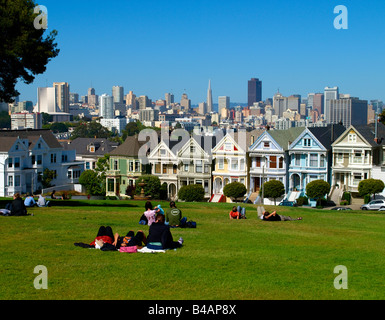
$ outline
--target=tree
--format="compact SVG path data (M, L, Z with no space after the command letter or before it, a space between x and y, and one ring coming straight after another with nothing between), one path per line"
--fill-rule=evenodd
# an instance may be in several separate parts
M273 198L274 200L274 205L276 205L276 199L280 197L285 194L285 188L282 182L278 180L271 180L269 181L264 183L263 187L264 189L264 197L267 198Z
M5 128L10 129L11 127L11 118L7 111L1 111L0 114L0 128Z
M309 182L306 186L306 193L309 198L311 198L316 199L317 203L317 207L319 203L319 200L327 194L329 193L330 189L330 184L327 182L323 180L315 180L311 182Z
M198 202L203 200L205 192L203 186L199 184L193 184L189 185L186 185L181 187L178 192L178 197L179 199L184 201L191 202L195 201Z
M360 196L371 195L373 194L375 199L375 193L380 193L384 190L385 186L383 181L378 179L367 179L360 181L358 187L358 191Z
M43 175L41 177L41 181L43 188L46 188L51 187L51 182L55 177L55 171L51 170L50 171L47 167L43 172Z
M80 175L79 180L79 182L86 190L88 194L93 195L104 195L105 191L103 187L103 182L101 177L96 171L92 170L86 170Z
M159 199L160 197L160 193L161 185L159 177L151 175L143 175L139 177L138 178L135 183L136 187L135 192L136 196L141 194L142 187L138 184L143 183L145 183L145 186L143 188L144 192L146 196L151 196L152 199Z
M59 54L55 40L57 33L56 29L52 31L44 38L45 28L36 28L35 21L39 18L40 14L33 12L37 4L32 0L1 0L0 9L0 75L0 101L9 102L13 102L13 98L20 94L15 88L19 79L28 84L32 83L36 75L44 73L48 62Z
M226 185L223 190L223 194L227 197L229 197L234 201L235 199L243 197L246 194L247 190L244 184L239 182L233 182Z
M74 130L72 136L71 135L71 140L73 140L79 137L88 138L107 138L111 136L111 132L109 132L107 128L103 127L101 124L94 121L90 122L86 122L82 121L78 125Z

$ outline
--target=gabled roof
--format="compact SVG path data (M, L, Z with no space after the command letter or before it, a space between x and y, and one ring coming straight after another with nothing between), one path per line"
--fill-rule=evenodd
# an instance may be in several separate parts
M138 136L136 135L134 136L128 136L124 142L124 143L117 147L117 148L110 152L110 156L118 156L133 157L137 157L139 152L139 150L143 145L147 143L146 141L138 141Z
M380 122L378 123L377 124L377 134L378 142L375 141L375 130L376 132L375 124L363 125L354 125L353 128L355 128L369 144L373 147L380 145L385 145L385 125Z
M24 130L8 130L0 131L0 137L19 137L22 139L28 139L30 142L30 149L32 148L34 144L38 139L41 136L50 148L58 148L62 149L63 147L62 146L54 135L51 130L47 129L26 129Z
M337 140L345 131L346 129L343 125L339 124L331 124L324 127L310 127L308 128L322 145L328 150L330 150L333 142Z
M284 149L282 150L288 150L289 147L298 137L306 128L304 127L293 127L288 129L282 130L269 130L268 132L273 139Z
M112 142L105 138L76 138L69 144L65 144L64 147L67 150L76 150L76 154L81 155L103 155L108 154L118 147L118 142ZM95 146L95 152L90 152L89 148L90 144Z
M17 137L6 137L0 136L0 152L8 152L15 143L17 139Z

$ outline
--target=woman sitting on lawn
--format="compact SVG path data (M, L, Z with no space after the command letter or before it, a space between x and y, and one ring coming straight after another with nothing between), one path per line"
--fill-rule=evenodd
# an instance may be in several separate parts
M239 219L239 215L240 215L238 211L236 206L234 206L230 212L229 214L229 218L232 219Z

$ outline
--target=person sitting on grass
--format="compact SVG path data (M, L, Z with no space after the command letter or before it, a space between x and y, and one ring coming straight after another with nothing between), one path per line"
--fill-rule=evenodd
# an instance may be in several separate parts
M33 206L37 205L35 200L33 196L28 193L27 193L26 197L24 201L24 205L27 207L35 207Z
M10 215L13 216L23 216L27 215L27 210L23 200L22 199L19 193L15 193L14 198L13 196L12 206L10 211L11 211Z
M48 207L50 202L51 201L46 201L46 198L40 194L39 193L39 197L37 202L37 206L40 207Z
M142 216L141 220L139 221L145 221L146 218L148 226L152 226L151 225L155 220L155 215L160 211L158 207L154 209L151 202L149 201L147 201L145 205L145 210L146 210ZM144 223L146 222L142 223L140 224L146 224Z
M233 207L229 214L229 218L232 219L239 219L240 214L239 213L236 206L233 206Z
M182 214L181 210L177 208L175 203L176 202L172 201L170 203L170 208L166 211L165 216L165 223L169 225L171 227L177 227L181 224Z
M139 230L135 235L134 231L130 230L124 237L119 235L118 233L115 233L114 237L114 241L112 244L118 249L121 247L126 247L135 246L139 248L143 247L142 243L142 241L144 245L146 245L147 241L146 237L143 231Z
M276 211L274 211L271 213L270 213L267 211L263 211L263 215L261 217L262 220L267 221L289 221L302 220L302 217L301 217L294 219L289 216L279 215L278 215Z
M173 237L170 230L170 226L165 225L165 216L159 212L156 216L155 221L149 228L149 234L147 238L147 248L152 249L174 249L182 247L183 242L183 238L181 238L177 241L173 241Z

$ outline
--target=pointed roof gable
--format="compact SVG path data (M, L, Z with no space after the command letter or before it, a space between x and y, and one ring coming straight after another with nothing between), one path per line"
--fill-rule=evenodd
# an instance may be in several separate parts
M334 141L343 134L346 129L343 125L339 124L331 124L325 127L310 127L308 128L322 145L328 150L330 150Z
M305 127L294 127L284 130L269 130L269 133L272 138L281 146L284 151L288 150L290 145L296 140L303 131L305 131Z

